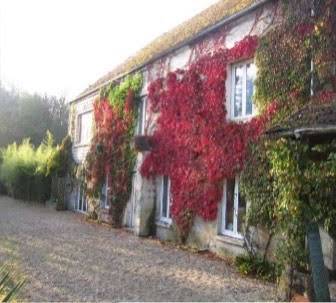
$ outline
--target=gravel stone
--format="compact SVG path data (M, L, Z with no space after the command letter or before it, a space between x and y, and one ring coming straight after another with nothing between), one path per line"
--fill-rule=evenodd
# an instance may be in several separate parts
M37 204L26 203L1 196L0 201L0 262L11 264L26 277L27 281L18 299L27 301L193 301L269 301L275 298L274 285L243 277L237 273L234 268L223 261L195 254L162 244L157 240L136 237L125 230L119 230L85 221L84 216L69 211L59 212Z

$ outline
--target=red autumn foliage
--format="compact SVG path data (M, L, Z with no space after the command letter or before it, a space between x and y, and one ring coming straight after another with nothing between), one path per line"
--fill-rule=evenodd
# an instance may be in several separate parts
M310 36L308 35L311 35L314 29L314 23L301 23L295 27L294 30L295 31L301 36L299 37L305 38Z
M133 90L129 90L126 97L125 104L125 112L129 113L129 112L133 111L134 107L134 94Z
M105 182L105 176L108 176L110 211L112 218L112 224L118 228L121 224L123 210L129 198L130 188L131 184L129 180L134 164L130 155L130 130L134 124L133 103L134 105L134 93L130 89L125 100L125 111L121 111L116 107L111 106L107 99L97 100L94 105L95 134L92 141L91 148L87 157L88 164L87 169L87 178L88 184L94 189Z
M254 36L248 36L238 43L231 49L223 49L214 54L204 56L194 63L186 70L179 70L169 73L166 78L160 78L149 85L148 96L152 112L160 112L157 129L153 136L153 149L142 165L141 172L146 177L157 175L166 175L170 177L172 202L171 209L172 217L182 231L190 227L190 222L196 214L206 220L214 220L217 216L217 209L222 197L223 181L227 178L231 178L241 171L246 157L247 146L250 141L258 138L262 132L265 124L276 109L276 103L270 107L265 115L255 118L245 123L236 123L228 120L225 104L225 84L228 64L240 60L252 58L258 45L258 39Z
M336 101L336 92L329 90L321 90L314 96L313 101L320 104L327 104Z

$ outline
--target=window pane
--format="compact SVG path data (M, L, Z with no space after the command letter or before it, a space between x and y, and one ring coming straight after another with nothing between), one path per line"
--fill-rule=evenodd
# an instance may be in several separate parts
M246 207L246 202L245 198L241 193L239 190L238 197L238 219L237 217L238 222L237 225L238 233L242 234L243 230L243 226L245 221Z
M81 115L81 130L80 134L81 138L80 142L83 143L89 143L91 139L92 133L92 113L90 112Z
M229 179L231 180L227 180L226 191L226 204L225 223L225 230L233 231L233 227L234 207L234 198L235 180L233 179Z
M77 118L77 122L76 137L76 143L80 143L81 139L81 135L82 119L82 115L79 115Z
M244 69L243 66L237 66L236 68L235 66L234 77L234 117L238 117L242 115L242 108L243 88L243 73Z
M81 196L80 191L80 187L78 184L77 191L77 192L75 204L75 210L78 210L79 206L80 194Z
M138 113L138 128L137 133L140 135L142 135L143 125L143 117L144 105L144 101L142 98L139 104Z
M80 188L79 203L78 210L82 210L82 206L83 196L83 190L81 185Z
M169 180L167 176L163 177L163 183L162 196L162 200L161 213L162 217L167 218L168 218L168 184Z
M87 210L87 205L86 196L83 196L83 211L86 212Z
M253 101L254 87L254 83L256 76L256 69L255 64L251 63L249 63L248 65L247 63L246 74L247 72L246 79L246 115L252 115L253 111Z
M107 186L106 183L104 183L101 190L101 205L104 209L105 208L107 207L107 203L105 202L107 202L106 189Z

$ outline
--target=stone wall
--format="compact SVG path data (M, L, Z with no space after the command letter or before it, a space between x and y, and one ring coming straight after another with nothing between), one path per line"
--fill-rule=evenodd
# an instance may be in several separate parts
M153 217L153 214L155 207L154 201L155 197L155 188L152 180L147 179L142 177L139 171L143 161L145 155L141 153L138 153L132 184L132 191L130 199L126 207L123 220L123 226L133 229L135 234L139 236L147 236L151 234Z
M329 270L334 271L336 270L336 243L334 239L330 237L330 236L324 229L320 228L320 233L322 245L322 249L324 257L324 261L325 265Z

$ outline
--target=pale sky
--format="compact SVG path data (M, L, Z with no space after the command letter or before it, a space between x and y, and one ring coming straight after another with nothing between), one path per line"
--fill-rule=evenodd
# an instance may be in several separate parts
M0 78L5 85L15 87L32 93L36 92L64 96L68 99L75 97L84 89L142 47L158 36L216 2L218 0L0 0Z

